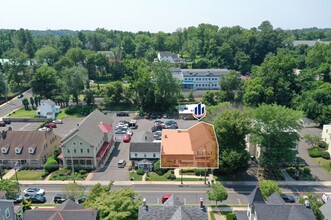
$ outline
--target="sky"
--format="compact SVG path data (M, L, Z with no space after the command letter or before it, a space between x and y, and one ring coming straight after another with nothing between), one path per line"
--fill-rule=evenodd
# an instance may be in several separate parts
M12 0L0 0L0 29L17 29L21 28L33 30L45 30L49 29L56 30L62 29L79 30L94 30L97 28L104 28L108 30L116 30L136 32L141 31L149 31L154 33L159 31L168 32L174 32L178 28L197 26L201 23L206 23L216 25L220 27L238 25L245 28L258 27L262 22L266 20L270 21L274 28L291 29L315 27L322 28L331 28L331 0L115 0Z

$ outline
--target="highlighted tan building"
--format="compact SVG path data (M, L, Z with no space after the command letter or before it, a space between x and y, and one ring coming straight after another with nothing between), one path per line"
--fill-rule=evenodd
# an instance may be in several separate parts
M161 167L165 168L219 168L218 159L219 151L218 144L216 136L213 125L204 122L200 122L188 129L179 129L175 130L165 129L162 131L161 154Z

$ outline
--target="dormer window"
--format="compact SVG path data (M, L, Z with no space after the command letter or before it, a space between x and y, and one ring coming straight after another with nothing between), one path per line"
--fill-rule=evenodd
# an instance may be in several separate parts
M10 148L4 147L3 148L2 146L1 151L3 154L7 154L9 149Z
M37 148L33 147L29 147L28 150L29 154L35 154L35 149Z
M21 154L22 150L22 147L15 147L15 153L17 154Z

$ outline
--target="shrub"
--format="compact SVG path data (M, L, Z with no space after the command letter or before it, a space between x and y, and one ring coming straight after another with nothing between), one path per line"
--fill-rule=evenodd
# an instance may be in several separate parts
M287 169L286 167L286 171L290 174L293 174L294 176L295 172L295 168L293 167L288 167Z
M304 174L309 175L311 173L311 169L308 167L304 167L303 172Z
M79 174L83 175L87 173L89 173L89 171L87 170L81 169L80 171L79 169Z
M182 168L181 173L185 174L186 173L195 173L195 169L191 169L189 168L187 169L183 169Z
M144 173L144 169L142 168L140 168L135 172L139 175L143 175Z
M203 169L195 169L194 172L196 176L201 176L199 175L204 176L205 172L205 170Z
M166 169L160 168L160 160L159 160L155 162L153 166L153 168L154 172L155 172L159 175L161 176L162 175L166 173L166 171L167 173L169 169Z
M317 150L319 149L313 148L315 149L311 149L307 152L309 152L309 156L312 157L320 157L321 155L321 151Z
M167 173L163 176L167 179L170 179L171 175L170 173Z
M328 145L325 141L321 141L318 143L318 147L324 149L325 149L329 146Z
M234 220L236 216L235 213L230 213L226 215L226 220Z
M44 171L41 176L43 178L47 177L49 174L49 172L45 171Z
M325 151L321 153L322 158L326 159L330 159L330 155L329 152Z
M171 180L175 180L176 178L177 177L173 174L170 174L169 180L170 179Z
M144 179L147 181L149 181L150 178L148 176Z
M45 171L49 172L50 173L56 170L58 170L59 166L57 161L52 157L49 157L47 161L44 166Z

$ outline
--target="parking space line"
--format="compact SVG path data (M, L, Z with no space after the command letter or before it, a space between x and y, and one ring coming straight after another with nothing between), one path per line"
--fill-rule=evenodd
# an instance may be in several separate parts
M31 125L31 123L29 123L23 126L23 127L18 130L21 131L27 127Z

